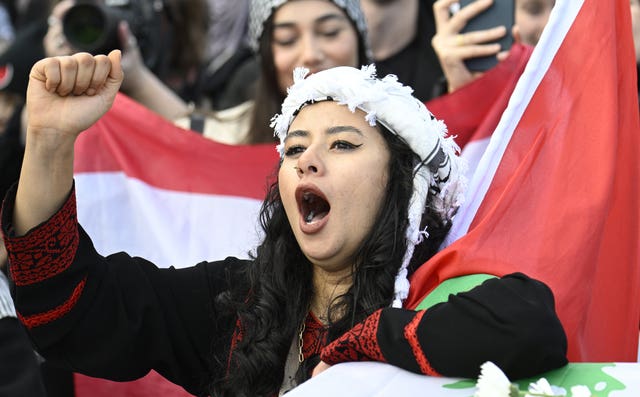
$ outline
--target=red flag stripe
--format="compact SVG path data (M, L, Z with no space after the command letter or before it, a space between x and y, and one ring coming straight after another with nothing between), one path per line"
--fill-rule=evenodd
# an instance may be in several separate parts
M549 67L519 117L504 116L498 129L515 128L513 136L500 144L507 146L503 156L498 150L486 155L498 160L494 177L490 171L486 194L479 193L478 210L469 212L469 231L414 273L408 305L414 305L440 281L460 275L475 273L503 274L515 271L522 271L547 283L554 291L559 315L569 337L569 358L573 361L636 361L640 315L640 167L640 127L636 81L628 2L621 0L610 2L586 0L572 24L569 8L579 6L577 2L558 2L543 38L529 61L532 68L541 68L540 62L551 60ZM516 94L532 82L531 75L525 72L509 107L519 104ZM564 37L554 30L567 19L571 26ZM548 53L551 38L562 42L557 52Z
M84 152L76 157L74 168L75 173L114 171L122 171L128 176L141 180L150 185L164 189L186 192L238 196L264 199L268 184L267 179L275 170L278 163L278 156L274 144L233 146L218 143L203 137L194 132L181 129L123 95L119 94L111 110L95 125L81 134L76 144L76 153Z

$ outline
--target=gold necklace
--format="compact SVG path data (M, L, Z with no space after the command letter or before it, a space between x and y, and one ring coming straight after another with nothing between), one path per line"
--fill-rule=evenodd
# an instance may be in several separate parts
M298 338L298 359L300 364L304 361L303 344L304 346L303 336L306 326L306 318L302 323L299 329Z

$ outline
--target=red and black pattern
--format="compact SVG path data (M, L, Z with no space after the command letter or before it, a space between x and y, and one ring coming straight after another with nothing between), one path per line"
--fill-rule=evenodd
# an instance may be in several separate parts
M77 223L75 195L73 191L61 209L51 219L41 226L34 229L24 236L18 237L5 236L5 242L9 255L10 270L13 280L18 287L37 283L55 276L66 270L72 263L76 253L79 241L79 235ZM11 207L3 210L13 212Z
M238 344L242 341L244 332L243 333L242 323L238 317L231 339L231 341L227 363L227 375L231 369L231 365L233 354Z
M45 312L23 317L19 312L17 314L20 320L27 328L31 329L54 321L60 318L69 312L76 304L82 293L86 282L86 277L75 287L70 297L65 302L53 309Z
M404 327L404 335L410 346L416 361L420 368L420 371L424 374L434 376L439 376L440 374L433 369L422 348L418 339L418 327L426 311L423 310L418 312L412 320Z
M341 362L352 361L374 361L387 362L381 351L377 338L377 332L381 314L381 309L373 314L327 346L321 353L321 359L328 364L333 365Z
M305 358L320 354L327 341L327 328L310 312L305 321L305 330L303 334L303 354Z

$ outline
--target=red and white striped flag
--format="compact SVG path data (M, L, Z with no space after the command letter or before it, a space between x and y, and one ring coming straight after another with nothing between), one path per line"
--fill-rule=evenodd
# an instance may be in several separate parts
M408 306L413 307L442 280L473 273L503 274L519 270L545 282L554 290L558 312L569 339L569 360L574 361L636 361L640 312L640 161L640 131L635 61L628 0L564 0L556 3L547 26L474 173L465 205L457 216L449 239L452 243L419 269L413 276Z
M91 236L99 252L106 254L122 250L149 259L161 267L181 267L193 265L204 260L218 260L230 255L247 258L247 251L258 243L257 216L259 207L266 193L268 180L278 164L278 156L274 144L243 146L232 146L221 144L175 126L125 96L119 94L112 108L96 125L81 134L76 144L75 171L79 221Z
M471 273L503 274L520 270L547 283L556 294L558 312L569 336L569 356L572 361L636 361L640 315L640 162L640 127L628 1L558 0L547 27L526 68L472 180L467 204L457 216L451 244L414 273L408 307L415 305L442 280ZM185 266L230 255L244 257L259 239L255 219L267 186L266 179L275 169L278 159L273 146L230 146L219 144L174 126L121 95L107 116L78 139L76 154L76 182L79 218L102 254L122 250L148 258L162 266ZM154 373L136 382L115 383L76 375L77 396L188 396L183 390ZM430 110L451 125L456 125L431 105Z

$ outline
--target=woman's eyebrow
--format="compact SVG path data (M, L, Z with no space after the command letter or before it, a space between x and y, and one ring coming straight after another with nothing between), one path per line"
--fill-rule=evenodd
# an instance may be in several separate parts
M313 24L320 24L332 20L346 20L346 17L338 13L329 13L321 16L313 20ZM294 28L298 25L297 22L291 21L284 21L282 22L274 23L274 29L279 28Z
M355 127L346 125L341 125L339 126L335 126L327 128L325 132L328 136L329 135L345 132L352 132L362 136L364 136L361 130ZM311 134L306 130L294 130L289 132L288 132L284 140L285 143L289 138L298 137L307 137Z
M346 125L344 126L336 126L328 128L326 131L327 134L334 134L344 132L353 132L358 134L359 135L364 136L364 135L361 130L353 126L350 126Z
M290 138L295 137L307 137L309 134L309 132L305 130L294 130L289 132L288 132L284 139L284 143L285 142Z
M343 21L341 20L346 20L346 17L344 15L337 13L329 13L316 18L314 21L315 24L319 24L323 23L327 21L336 20Z

